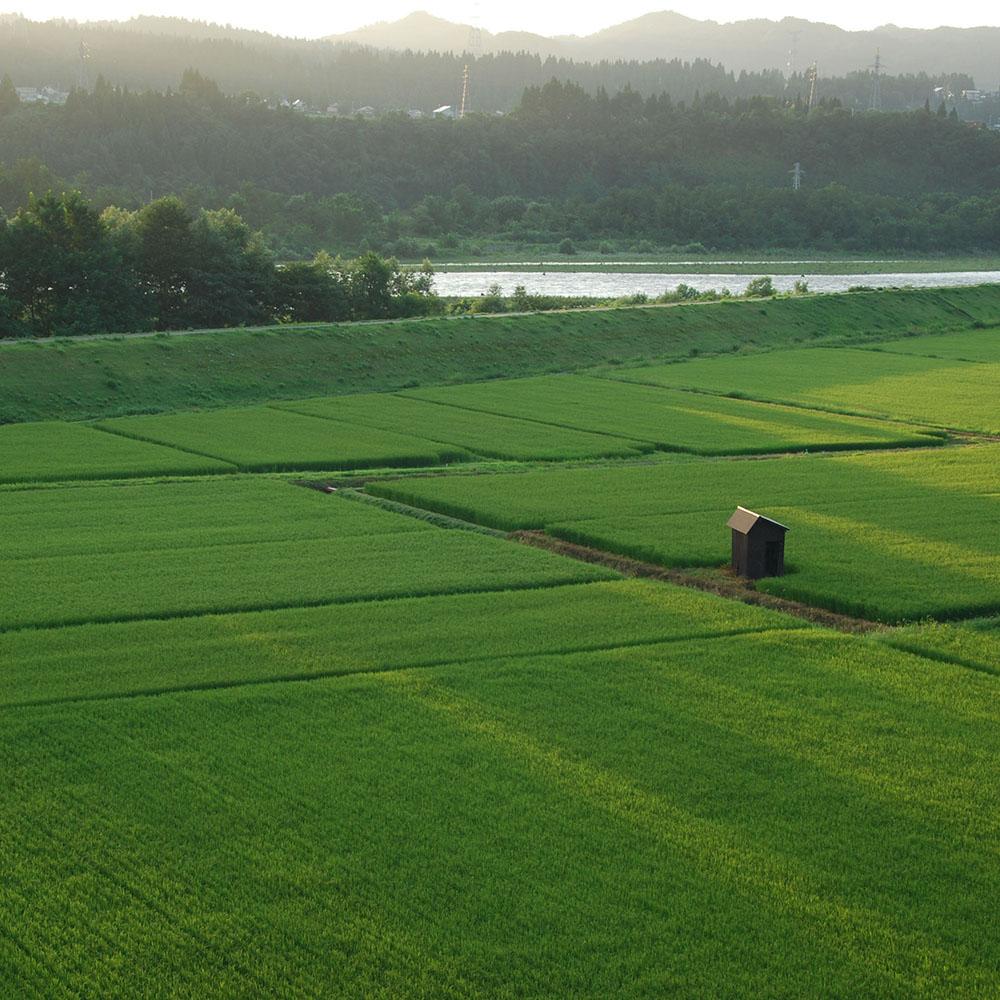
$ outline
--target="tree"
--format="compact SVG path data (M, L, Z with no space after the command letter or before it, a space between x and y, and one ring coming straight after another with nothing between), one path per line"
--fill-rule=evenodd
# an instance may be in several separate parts
M196 327L231 326L264 323L270 318L274 262L259 233L255 233L233 210L202 211L191 227L190 258L184 294L186 302L185 319L187 324Z
M0 115L6 114L17 109L20 103L20 99L16 89L9 75L4 75L0 83Z
M174 329L186 325L187 288L191 278L191 263L193 255L192 216L180 200L169 196L152 202L136 213L135 224L137 239L137 264L141 280L149 298L155 329Z
M289 263L277 269L273 285L273 308L275 316L282 322L335 322L350 318L350 303L343 263L321 251L312 261Z
M4 240L0 246L0 272L11 310L34 336L64 335L136 329L140 322L141 304L133 274L100 218L78 192L72 191L58 196L52 193L35 198L7 224Z
M394 258L386 259L373 252L368 252L357 259L349 271L348 280L353 316L360 319L388 317L391 313L392 299L396 288L399 264Z

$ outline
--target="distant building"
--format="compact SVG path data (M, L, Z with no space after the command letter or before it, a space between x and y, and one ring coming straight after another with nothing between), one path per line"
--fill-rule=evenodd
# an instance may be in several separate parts
M456 116L456 112L453 106L449 105L444 105L434 110L432 114L434 118L443 118L454 119Z
M407 111L407 115L410 119L414 120L418 120L425 117L424 111L417 109L411 109Z
M65 104L69 96L69 92L56 89L50 86L44 86L39 88L33 87L19 87L15 88L21 102L30 104L37 103L60 105Z

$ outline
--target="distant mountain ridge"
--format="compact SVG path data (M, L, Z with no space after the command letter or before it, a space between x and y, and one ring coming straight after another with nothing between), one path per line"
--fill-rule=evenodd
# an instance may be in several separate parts
M799 71L816 61L821 74L842 75L869 67L878 51L892 74L956 71L972 74L981 88L1000 88L1000 27L914 29L888 25L865 31L849 31L829 24L788 17L778 21L758 19L727 23L697 20L669 11L651 13L586 36L545 36L524 32L480 33L484 52L523 51L584 61L627 59L710 59L734 70L786 69L790 60ZM347 33L327 37L329 41L398 50L461 52L469 47L470 26L448 21L419 10L395 22L381 22Z

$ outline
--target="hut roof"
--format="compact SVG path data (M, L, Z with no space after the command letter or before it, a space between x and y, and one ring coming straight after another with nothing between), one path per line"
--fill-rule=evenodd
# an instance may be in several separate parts
M759 523L764 522L787 532L787 526L741 506L739 506L727 523L728 527L740 532L746 534Z

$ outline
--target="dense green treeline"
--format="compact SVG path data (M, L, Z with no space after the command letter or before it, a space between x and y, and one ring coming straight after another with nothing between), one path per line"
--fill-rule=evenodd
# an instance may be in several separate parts
M431 274L402 271L396 262L369 253L350 263L320 253L313 260L279 267L260 237L230 208L193 214L175 197L156 200L135 213L112 207L99 214L78 192L30 198L28 206L0 227L0 337L65 335L259 324L268 322L389 318L426 314L442 307L431 293Z
M677 59L582 62L521 52L490 53L477 57L445 53L375 51L319 41L305 41L163 19L144 19L131 26L38 22L13 17L0 25L0 72L8 72L19 86L59 85L67 90L80 84L80 43L87 45L86 75L93 80L99 75L129 88L164 90L174 85L184 69L193 67L217 80L224 91L233 95L251 91L271 100L300 99L322 109L335 102L343 114L363 107L431 110L440 105L458 103L464 64L472 62L474 107L481 111L510 110L517 105L526 86L541 85L553 77L573 81L593 93L602 87L613 93L628 86L644 94L670 93L675 100L691 101L697 93L714 92L729 98L766 96L783 101L807 95L810 86L801 71L787 80L779 70L733 72L704 58L688 62ZM920 107L937 86L956 95L976 85L968 74L955 73L930 76L922 73L883 78L883 105L890 110ZM869 71L819 80L819 94L850 107L868 108L872 88Z
M697 243L715 249L758 247L925 251L994 249L1000 245L1000 135L932 111L858 116L828 105L808 113L761 98L735 100L709 94L689 104L664 96L644 99L633 91L592 96L573 84L550 83L527 91L516 113L454 121L413 121L402 115L374 119L317 119L273 108L252 97L226 98L213 82L187 72L177 93L133 93L101 83L92 93L75 91L64 108L0 103L0 144L7 167L0 172L0 204L9 213L58 178L85 191L98 204L137 208L152 198L178 192L190 210L231 208L264 233L271 247L284 257L308 256L320 248L351 254L372 250L412 258L452 253L479 238L529 245L613 241L613 250ZM807 171L803 190L792 192L787 174L796 161Z

